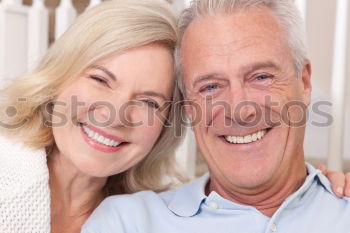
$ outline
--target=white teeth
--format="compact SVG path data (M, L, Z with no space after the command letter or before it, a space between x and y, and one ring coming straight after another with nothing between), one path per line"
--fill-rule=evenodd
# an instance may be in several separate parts
M122 142L114 142L113 146L117 146Z
M93 131L84 125L82 125L82 128L84 131L89 137L90 138L99 143L105 145L113 147L119 146L122 143L108 138L103 137L103 136L98 134L98 133Z
M231 136L232 140L233 143L237 143L237 137L232 137Z
M244 137L244 143L247 143L252 142L252 136L250 135L248 135Z
M253 134L252 137L252 141L257 141L258 140L257 135L258 134Z
M253 134L244 136L225 136L226 141L232 144L238 144L249 143L254 142L261 139L267 132L267 130L265 129L263 130L262 130Z
M88 136L92 138L94 136L94 132L90 131L88 134Z

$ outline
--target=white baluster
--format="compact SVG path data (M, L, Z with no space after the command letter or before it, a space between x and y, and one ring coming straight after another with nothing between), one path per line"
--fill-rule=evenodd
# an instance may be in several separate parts
M90 3L86 9L92 8L93 7L101 3L103 1L101 0L90 0Z
M189 2L185 0L174 0L170 1L171 0L167 1L172 5L177 12L180 12L185 8L189 6Z
M11 0L2 0L2 3L5 4L13 4L13 1Z
M307 12L307 0L296 0L296 3L301 13L301 17L302 16L304 20L306 20Z
M30 32L28 40L28 68L31 69L35 65L37 61L40 57L46 50L48 46L48 19L49 15L47 10L44 4L44 0L34 0L33 4L29 12L29 23L28 27Z
M55 38L57 39L60 35L64 33L65 31L70 25L73 22L77 15L77 13L71 1L72 0L61 0L61 2L59 6L56 10L55 24Z
M328 164L329 168L335 170L342 170L343 166L343 162L344 124L345 95L346 69L347 34L348 12L348 0L337 0L337 6L335 27L334 48L333 58L331 100L333 105L332 108L333 123L330 129L329 145Z
M5 4L12 5L22 5L22 0L3 0L4 5Z
M6 73L5 68L5 60L6 52L4 52L6 47L5 40L6 42L5 34L6 30L5 29L6 25L5 12L5 6L6 2L2 1L4 2L0 2L0 52L0 88L2 88L5 86L4 82Z
M191 0L184 0L184 5L185 7L189 7L191 2ZM177 0L175 0L175 1L176 1Z
M0 79L9 81L11 77L15 77L25 73L27 69L27 57L28 45L27 41L28 35L28 6L23 5L21 1L3 1L0 5Z

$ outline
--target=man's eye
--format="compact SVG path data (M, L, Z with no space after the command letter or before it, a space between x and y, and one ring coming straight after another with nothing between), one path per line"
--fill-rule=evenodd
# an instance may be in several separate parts
M159 109L160 107L160 106L156 101L145 99L146 100L141 100L148 105L148 106L152 108Z
M271 78L271 76L265 75L260 75L256 77L256 80L261 81L266 79Z
M218 88L219 86L216 84L211 84L209 85L208 85L200 89L200 92L206 91L210 91L209 92L214 90Z

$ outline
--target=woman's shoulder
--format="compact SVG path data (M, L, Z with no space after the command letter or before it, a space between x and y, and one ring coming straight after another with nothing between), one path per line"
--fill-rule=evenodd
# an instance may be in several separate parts
M45 150L35 150L28 147L19 142L2 135L0 135L0 218L2 222L0 225L0 232L50 232L50 194L48 182L48 170L46 162L46 155Z
M6 136L0 134L0 199L5 198L11 196L28 188L36 183L41 181L46 182L48 179L48 172L46 160L46 154L44 149L37 150L24 145Z

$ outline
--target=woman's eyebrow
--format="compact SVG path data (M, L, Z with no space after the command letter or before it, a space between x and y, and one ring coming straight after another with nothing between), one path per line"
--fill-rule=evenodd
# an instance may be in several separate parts
M94 65L90 67L97 69L98 69L102 71L108 75L109 77L115 81L117 80L116 76L110 71L106 68L102 66Z

